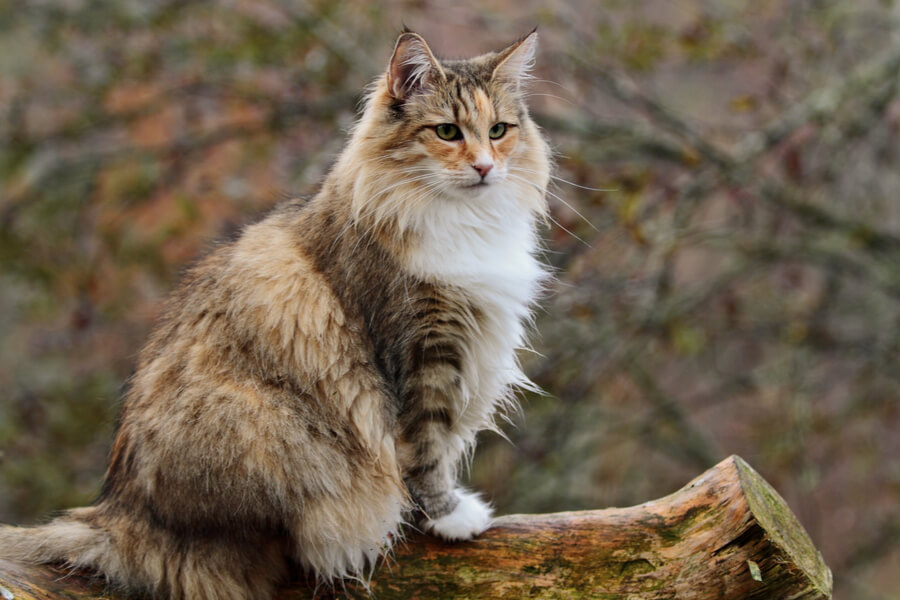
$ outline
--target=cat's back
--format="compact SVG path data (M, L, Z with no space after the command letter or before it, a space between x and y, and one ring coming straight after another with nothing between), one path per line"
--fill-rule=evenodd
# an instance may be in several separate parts
M235 488L233 507L226 492L214 504L245 510L239 488L248 481L273 479L272 465L286 465L286 456L303 457L307 469L314 473L321 459L318 440L325 439L344 448L336 457L356 457L378 450L384 435L381 408L382 385L372 366L359 327L348 319L331 285L311 257L303 235L316 225L315 211L297 201L280 206L262 220L245 228L236 240L223 245L190 269L172 300L166 316L143 353L125 400L113 455L138 455L136 463L121 466L135 471L135 480L153 480L153 472L165 473L170 488L195 490L196 484L213 479L223 489ZM260 499L260 507L276 510Z
M136 393L167 385L167 393L152 393L154 403L168 397L175 403L190 388L214 389L236 379L285 388L309 388L327 366L336 364L338 355L349 355L358 342L333 288L311 252L307 239L323 227L321 215L307 202L293 200L281 204L261 220L246 227L234 241L223 244L188 270L169 302L160 323L144 350L132 385Z

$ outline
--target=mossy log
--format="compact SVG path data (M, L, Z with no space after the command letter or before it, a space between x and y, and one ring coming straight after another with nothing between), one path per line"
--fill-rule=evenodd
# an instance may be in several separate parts
M506 599L636 599L733 600L830 599L833 577L806 533L777 492L739 457L731 456L669 496L634 507L537 515L514 515L497 518L493 527L473 542L452 544L414 533L397 546L387 564L380 564L370 583L371 594L353 583L336 591L319 590L316 595L308 582L299 579L281 590L277 600L308 600L314 598L371 598L375 600ZM116 598L101 582L48 567L26 567L0 561L0 596L2 600Z

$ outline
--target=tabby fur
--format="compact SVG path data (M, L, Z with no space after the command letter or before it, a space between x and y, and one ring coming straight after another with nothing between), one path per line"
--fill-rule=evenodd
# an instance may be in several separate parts
M481 429L490 428L517 386L528 386L514 352L525 343L527 320L546 273L534 256L539 246L535 227L545 214L550 164L548 146L527 112L522 87L535 52L534 32L505 49L468 60L437 60L422 37L407 31L400 35L386 73L375 82L350 140L318 194L311 201L288 201L190 269L141 355L125 397L102 491L94 506L70 510L42 527L0 527L0 557L29 562L51 562L96 572L127 593L158 599L266 599L297 563L324 581L364 576L410 520L447 539L468 539L489 527L490 508L475 495L457 487L457 469ZM462 138L448 141L436 134L439 124L454 124ZM488 132L505 124L504 134L493 140Z

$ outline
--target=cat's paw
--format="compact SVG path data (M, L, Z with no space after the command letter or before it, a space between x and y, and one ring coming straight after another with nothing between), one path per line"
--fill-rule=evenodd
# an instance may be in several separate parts
M453 541L467 540L483 532L490 526L492 513L491 507L480 499L477 494L461 490L455 490L460 500L454 511L437 519L426 521L426 528L440 537Z

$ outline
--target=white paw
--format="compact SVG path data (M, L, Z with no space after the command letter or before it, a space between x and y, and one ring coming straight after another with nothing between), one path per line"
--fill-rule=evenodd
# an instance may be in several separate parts
M455 509L450 513L437 519L426 521L426 528L442 538L453 541L467 540L483 532L490 526L492 510L489 505L480 500L477 494L457 489L456 493L460 500Z

